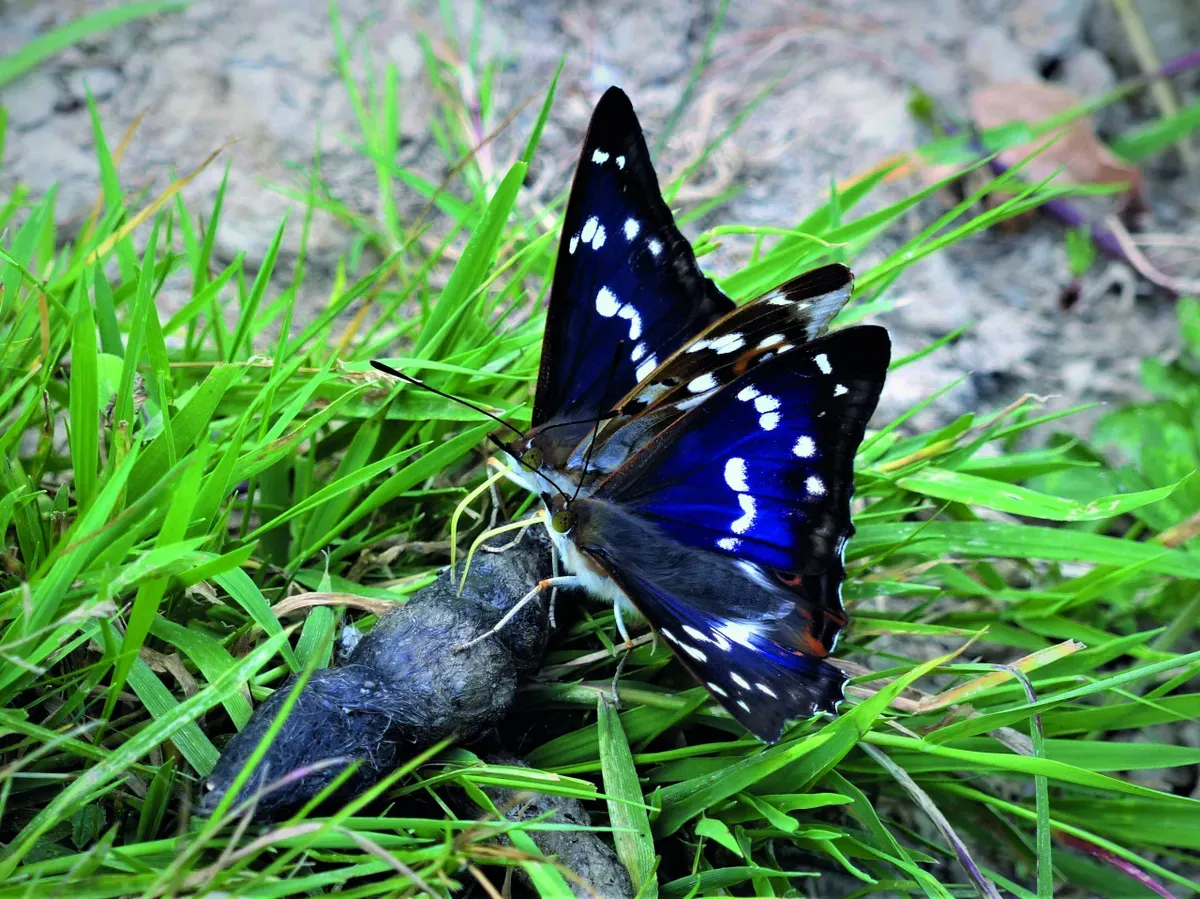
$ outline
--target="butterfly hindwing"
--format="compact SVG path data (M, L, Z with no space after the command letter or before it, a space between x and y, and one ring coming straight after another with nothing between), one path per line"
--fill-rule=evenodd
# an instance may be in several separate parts
M823 608L740 561L680 544L651 523L603 501L584 500L572 505L576 515L572 538L583 553L596 561L667 643L680 660L734 718L767 743L778 739L787 720L833 711L842 697L845 675L823 659L828 649L817 636L839 628L826 619Z
M846 266L831 264L806 273L749 302L715 322L680 349L637 387L621 406L621 411L630 415L652 406L660 409L682 400L684 410L701 401L697 394L688 390L688 384L699 378L713 381L713 389L745 373L762 361L818 337L850 298L854 276Z
M627 96L619 88L610 88L598 103L584 143L565 214L551 294L533 416L533 426L606 413L654 367L702 329L735 307L700 270L689 242L680 233L662 197L642 132Z
M859 325L777 355L711 394L595 486L594 497L610 501L655 523L672 539L685 545L734 557L765 569L786 572L795 577L820 575L838 559L852 531L849 504L853 489L853 459L878 400L889 363L890 343L885 328Z

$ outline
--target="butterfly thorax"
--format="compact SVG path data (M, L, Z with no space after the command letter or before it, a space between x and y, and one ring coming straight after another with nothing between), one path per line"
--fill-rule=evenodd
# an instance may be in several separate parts
M620 465L630 452L620 441L611 445L598 443L595 451L589 454L588 449L596 433L595 421L571 421L562 423L552 420L528 432L525 437L505 443L508 479L539 495L564 493L570 496L588 496L597 480Z

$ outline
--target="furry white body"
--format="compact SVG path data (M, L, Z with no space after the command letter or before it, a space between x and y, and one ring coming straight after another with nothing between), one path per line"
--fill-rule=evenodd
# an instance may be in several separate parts
M578 585L595 598L614 605L618 622L634 620L641 620L641 616L625 594L611 578L594 567L578 549L568 534L560 533L552 527L548 516L545 525L555 550L564 568L577 578ZM504 453L504 461L508 463L505 473L509 480L538 495L553 493L555 488L545 477L526 468L510 454ZM579 491L579 496L585 498L591 492L585 488Z

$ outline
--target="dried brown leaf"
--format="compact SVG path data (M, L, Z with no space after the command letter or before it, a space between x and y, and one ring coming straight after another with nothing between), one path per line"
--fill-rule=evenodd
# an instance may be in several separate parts
M1142 179L1139 170L1120 159L1097 137L1091 117L1081 117L1062 127L1060 138L1027 164L1023 170L1028 180L1043 180L1062 168L1064 179L1072 183L1091 184L1126 182L1128 192L1137 197L1142 193ZM1014 123L1037 124L1067 112L1081 103L1083 99L1067 89L1037 81L992 84L973 92L968 99L969 114L979 130L987 130ZM999 161L1011 169L1046 142L1040 140L1035 143L1007 149L999 153Z

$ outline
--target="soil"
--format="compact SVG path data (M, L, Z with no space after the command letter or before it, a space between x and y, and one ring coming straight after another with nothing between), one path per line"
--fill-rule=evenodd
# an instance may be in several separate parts
M847 179L930 138L907 106L918 89L949 119L963 116L969 91L984 84L1049 77L1087 96L1137 72L1122 26L1099 0L910 0L894 3L764 1L731 5L692 102L658 160L661 174L677 172L768 84L775 87L678 200L685 208L736 185L742 192L689 230L724 221L787 227L820 202L832 181ZM376 213L375 178L369 162L354 148L360 133L337 67L329 15L323 0L198 1L183 10L125 25L71 48L0 91L9 114L9 141L0 176L0 195L22 182L38 192L58 183L58 218L69 236L96 199L97 169L84 86L91 89L112 146L141 112L146 114L120 165L125 187L155 191L229 141L229 185L217 247L220 262L244 250L251 268L261 259L283 214L296 205L278 189L298 184L319 136L323 174L333 193L363 215ZM1018 230L993 230L913 266L887 294L897 307L885 316L899 356L967 324L970 329L952 345L898 372L890 381L879 416L884 420L965 374L970 375L914 423L928 428L970 411L998 408L1025 392L1054 396L1053 405L1138 398L1140 359L1171 352L1177 341L1172 301L1120 263L1100 264L1084 280L1081 299L1068 311L1060 303L1070 280L1062 225L1036 218ZM619 83L629 92L653 144L696 65L719 3L549 2L534 4L509 0L488 4L483 16L483 56L499 63L493 93L501 116L545 86L563 53L567 58L559 96L531 181L532 193L555 194L564 189L591 106L608 83ZM440 176L445 166L425 128L435 104L422 59L420 35L428 34L440 51L469 33L473 4L455 3L457 35L451 35L435 3L385 4L345 0L339 4L344 32L375 59L396 64L401 83L401 162ZM1148 166L1146 231L1200 234L1200 171L1183 172L1173 150ZM100 4L45 0L0 5L0 55ZM327 296L338 256L350 248L353 234L329 216L319 215L311 233L307 295L314 304ZM1197 45L1186 0L1143 0L1163 60ZM940 203L926 202L854 265L861 270L943 211ZM527 133L538 104L531 103L486 151L501 172ZM1156 112L1148 96L1103 111L1097 125L1112 132ZM215 164L186 189L192 210L208 209L224 170ZM735 270L750 245L732 239L703 262L717 274ZM873 207L919 188L919 176L887 185L869 200ZM293 214L284 250L294 258L302 216ZM400 196L401 212L420 208L417 197ZM1091 418L1080 415L1066 426L1084 430ZM1175 87L1190 91L1197 80L1186 74Z

